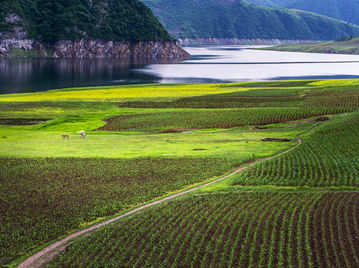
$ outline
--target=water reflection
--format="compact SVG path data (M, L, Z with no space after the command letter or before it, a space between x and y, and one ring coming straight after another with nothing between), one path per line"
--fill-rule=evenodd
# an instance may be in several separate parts
M159 78L154 75L144 73L134 72L135 69L140 69L149 64L157 63L164 63L169 64L178 63L178 60L167 60L163 61L145 60L131 60L91 59L41 59L17 58L15 59L0 59L0 93L7 93L30 92L59 88L88 86L124 84L139 83L155 83L159 82Z
M281 80L297 80L316 78L321 79L359 78L359 55L348 55L309 53L299 53L257 50L251 49L259 46L217 46L213 47L186 47L186 49L193 57L177 65L160 65L154 64L138 70L138 72L155 75L162 78L160 83L184 82L197 79L228 82L243 82L258 81Z
M341 78L359 78L359 55L342 55L264 51L249 49L253 46L226 46L218 47L185 47L192 57L178 64L178 60L157 61L149 60L136 61L129 59L123 60L99 59L85 60L63 59L0 59L0 93L31 92L58 88L143 83L209 83L283 80Z

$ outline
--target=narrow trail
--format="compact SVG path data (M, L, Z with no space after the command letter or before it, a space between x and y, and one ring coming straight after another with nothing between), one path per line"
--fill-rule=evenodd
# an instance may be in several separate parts
M187 194L208 186L226 179L251 167L259 162L266 161L282 155L287 153L299 146L302 142L302 138L297 138L297 143L292 147L282 152L269 157L263 158L258 159L244 166L237 169L231 173L227 175L212 181L178 193L169 196L153 202L147 204L134 209L121 215L103 222L94 225L90 227L72 234L63 239L56 242L50 245L26 259L26 260L19 264L18 268L38 268L43 267L49 262L54 259L57 255L66 249L72 239L80 237L96 230L102 227L110 224L116 221L126 217L134 214L145 209L165 202Z

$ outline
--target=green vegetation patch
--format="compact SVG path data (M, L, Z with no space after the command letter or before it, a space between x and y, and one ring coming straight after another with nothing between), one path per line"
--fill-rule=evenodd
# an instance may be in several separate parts
M264 144L258 139L267 137L284 138L289 138L293 139L296 135L309 127L308 125L293 125L293 128L287 129L272 129L260 130L255 128L232 130L226 132L222 131L196 131L181 129L168 129L156 134L119 133L97 132L93 133L87 132L87 138L82 138L79 133L62 132L38 131L0 130L0 137L1 155L9 157L70 157L93 158L123 158L127 159L131 158L148 157L173 157L177 158L188 157L224 157L230 155L238 159L250 159L253 155L260 156L269 155L285 148L293 144L278 144L268 143ZM204 151L195 151L199 148L207 149ZM61 135L69 135L65 138Z
M9 56L12 57L33 57L40 56L38 51L28 50L20 49L16 48L12 48L9 53Z
M12 31L12 26L22 26L28 34L27 38L49 42L61 40L78 40L83 39L106 40L145 41L173 41L173 38L168 34L166 30L148 8L140 0L106 0L98 1L76 0L13 0L3 0L1 3L2 7L0 14L0 31ZM16 23L5 23L3 18L10 14L16 14L21 17L21 21Z
M359 54L359 37L344 41L323 42L311 43L306 43L285 45L263 48L259 49L266 50L284 51L303 52L323 53L338 54Z
M124 266L135 267L213 267L251 267L255 266L276 267L318 267L322 266L337 267L343 266L354 267L359 265L359 246L358 219L359 193L304 193L242 192L237 193L197 195L161 205L148 211L117 222L75 242L52 262L50 267L74 267L78 266L101 267L111 267L120 263Z
M26 118L0 118L0 125L35 125L47 121L47 119Z

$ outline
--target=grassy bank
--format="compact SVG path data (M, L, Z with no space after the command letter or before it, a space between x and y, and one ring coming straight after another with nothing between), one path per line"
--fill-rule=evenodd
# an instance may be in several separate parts
M326 42L308 43L294 44L277 46L264 48L259 48L262 50L287 51L294 52L306 52L319 53L342 54L350 54L359 55L359 37L350 40L342 41L330 41Z

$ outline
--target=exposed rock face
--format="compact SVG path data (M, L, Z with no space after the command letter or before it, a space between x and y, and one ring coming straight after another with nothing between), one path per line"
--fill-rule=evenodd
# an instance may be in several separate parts
M7 56L10 51L15 48L16 49L20 49L26 51L28 51L33 50L37 43L32 40L26 39L21 40L17 39L6 39L0 41L0 55Z
M228 38L186 38L182 39L179 39L178 42L181 45L281 45L295 43L303 43L310 42L312 41L306 40L290 40L268 39L248 39Z
M21 26L22 20L20 16L16 14L9 14L3 19L7 22L12 24L11 31L12 32L5 33L1 33L0 31L0 39L4 40L5 39L12 39L19 40L26 39L27 34L23 27Z
M131 58L129 57L138 58L148 58L159 59L168 58L172 59L177 58L185 58L189 56L188 53L174 42L157 41L145 42L115 41L89 40L81 40L79 41L59 41L54 44L53 48L54 52L53 56L63 58Z
M190 56L187 52L176 44L176 42L159 41L141 42L119 41L87 40L82 40L74 41L64 40L58 41L53 44L46 44L39 41L26 39L8 39L0 40L0 56L11 56L11 51L14 49L19 49L25 52L34 51L38 57L69 58L110 58L125 59L129 58L144 59L183 59Z

